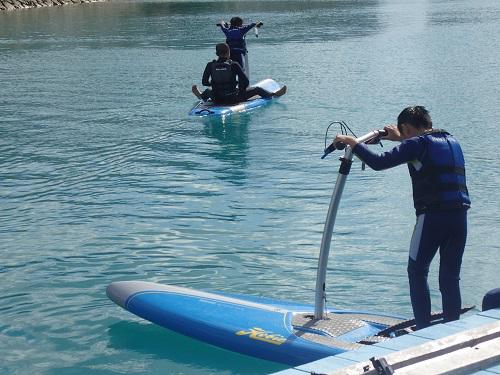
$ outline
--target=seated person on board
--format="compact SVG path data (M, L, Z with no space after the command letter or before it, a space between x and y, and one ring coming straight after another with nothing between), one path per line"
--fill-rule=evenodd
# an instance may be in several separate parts
M210 62L206 65L203 75L202 82L204 86L211 86L211 89L207 89L203 92L199 91L196 85L192 85L192 92L200 99L206 101L210 99L218 104L233 104L244 101L252 97L257 95L263 98L278 97L286 93L286 85L274 93L269 92L259 87L249 87L249 82L247 77L239 64L229 59L230 53L229 46L225 43L216 44L216 54L219 58Z

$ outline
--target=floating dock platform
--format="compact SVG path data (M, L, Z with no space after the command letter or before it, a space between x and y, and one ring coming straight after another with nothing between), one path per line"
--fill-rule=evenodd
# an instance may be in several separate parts
M367 346L272 374L275 375L424 375L487 375L500 374L500 307L471 315L457 321L436 325L382 342Z

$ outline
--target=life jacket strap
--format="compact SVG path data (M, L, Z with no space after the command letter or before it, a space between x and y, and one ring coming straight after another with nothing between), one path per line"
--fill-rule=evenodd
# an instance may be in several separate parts
M426 168L426 172L428 173L435 174L450 174L465 175L465 169L464 167L454 166L430 166Z
M417 216L424 213L428 212L441 211L448 211L462 209L468 210L470 208L470 204L466 203L458 202L451 202L449 203L443 203L429 204L424 206L416 207L416 214Z

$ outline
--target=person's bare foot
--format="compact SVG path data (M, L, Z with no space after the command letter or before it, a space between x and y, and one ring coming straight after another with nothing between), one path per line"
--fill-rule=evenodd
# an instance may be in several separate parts
M285 85L282 87L277 91L273 94L273 97L279 97L285 94L287 90L287 86Z
M201 100L202 98L202 94L197 87L197 85L193 85L192 88L192 92L197 98Z

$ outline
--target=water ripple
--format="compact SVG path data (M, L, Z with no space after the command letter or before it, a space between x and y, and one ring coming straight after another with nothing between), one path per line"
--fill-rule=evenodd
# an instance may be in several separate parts
M466 157L468 185L473 202L469 215L470 231L462 275L463 302L479 304L482 292L498 286L497 258L499 220L497 211L499 176L492 151L497 146L498 64L495 45L499 10L496 1L445 3L401 3L364 1L316 1L188 2L115 2L0 14L0 238L2 289L0 293L0 373L118 373L141 374L270 373L282 368L206 346L146 323L114 305L105 295L106 284L116 280L144 280L194 288L309 302L314 299L316 267L326 213L338 168L338 151L321 161L326 126L333 120L347 120L358 134L394 120L401 107L419 101L429 107L436 125L449 129L462 143ZM355 158L337 217L327 277L328 306L410 314L406 275L407 248L414 220L409 177L404 167L382 172L363 170ZM265 23L259 38L247 37L254 80L272 77L288 85L287 96L258 110L224 119L190 119L186 113L195 100L189 90L192 83L200 84L203 63L213 57L213 46L222 36L213 25L221 17L235 14ZM439 290L431 279L433 308L439 309Z

